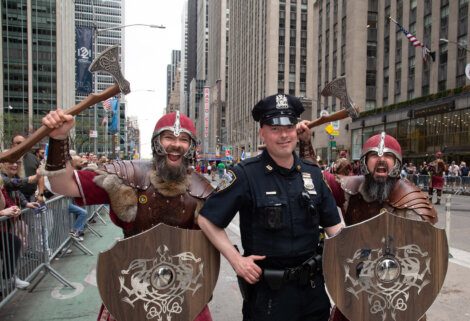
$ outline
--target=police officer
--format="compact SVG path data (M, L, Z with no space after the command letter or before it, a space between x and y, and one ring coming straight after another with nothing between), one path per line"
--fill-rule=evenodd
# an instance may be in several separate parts
M228 260L238 275L243 298L243 320L271 320L328 320L330 304L324 288L324 282L321 271L321 255L317 248L319 237L319 225L323 227L330 236L339 232L342 226L335 202L322 177L320 169L311 163L303 162L294 151L299 137L309 140L311 136L309 130L304 122L298 123L298 119L304 109L300 101L292 96L280 94L267 97L256 104L252 111L253 120L260 122L259 135L267 147L260 155L243 161L227 172L230 181L206 202L198 217L198 224L211 241ZM236 250L228 238L225 229L238 211L240 216L241 239L244 251L243 256Z

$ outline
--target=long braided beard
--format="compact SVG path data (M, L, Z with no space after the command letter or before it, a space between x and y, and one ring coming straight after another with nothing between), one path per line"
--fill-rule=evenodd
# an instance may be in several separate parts
M373 178L372 174L368 174L365 176L364 189L370 198L382 203L387 200L397 180L397 178L388 177L384 180L377 180Z
M163 181L168 182L179 182L184 180L187 174L189 163L189 159L182 157L182 161L180 165L175 167L176 166L169 166L167 162L167 155L154 155L154 166L158 174ZM170 150L166 152L171 152Z

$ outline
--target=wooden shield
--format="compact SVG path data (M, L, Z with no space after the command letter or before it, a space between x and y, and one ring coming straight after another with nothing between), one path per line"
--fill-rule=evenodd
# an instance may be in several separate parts
M200 230L192 230L176 228L163 224L158 225L140 234L119 241L110 249L99 254L97 268L97 281L100 295L105 306L118 321L159 320L183 321L194 320L208 302L213 292L218 276L220 264L220 254Z
M406 219L384 211L378 215L359 224L349 226L336 236L325 241L323 260L323 268L327 289L332 299L343 314L351 321L379 321L418 320L431 305L442 287L448 266L448 246L445 231L437 228L426 222Z

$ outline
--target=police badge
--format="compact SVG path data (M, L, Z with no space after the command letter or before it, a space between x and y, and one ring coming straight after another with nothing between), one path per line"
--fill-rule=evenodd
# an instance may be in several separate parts
M282 94L280 94L276 96L276 108L279 109L287 109L289 108L288 101L286 96Z
M304 186L308 193L311 194L316 195L317 193L315 187L313 183L313 180L310 173L302 172L302 177L304 184Z

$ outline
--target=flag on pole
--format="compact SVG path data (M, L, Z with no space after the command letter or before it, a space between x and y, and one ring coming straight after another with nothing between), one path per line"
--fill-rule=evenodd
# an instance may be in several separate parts
M422 56L424 61L427 62L430 56L432 59L432 61L435 61L435 52L432 52L426 45L421 42L412 34L408 31L401 25L395 20L389 16L389 20L395 23L398 27L400 31L404 33L407 38L412 44L415 47L421 47L422 49Z
M111 109L111 105L114 98L115 100L115 97L110 97L112 98L109 98L102 102L103 108L104 109L107 111L110 111Z
M118 132L118 128L119 108L119 100L115 97L114 96L110 103L111 107L111 120L108 124L108 131L110 134L114 134Z

